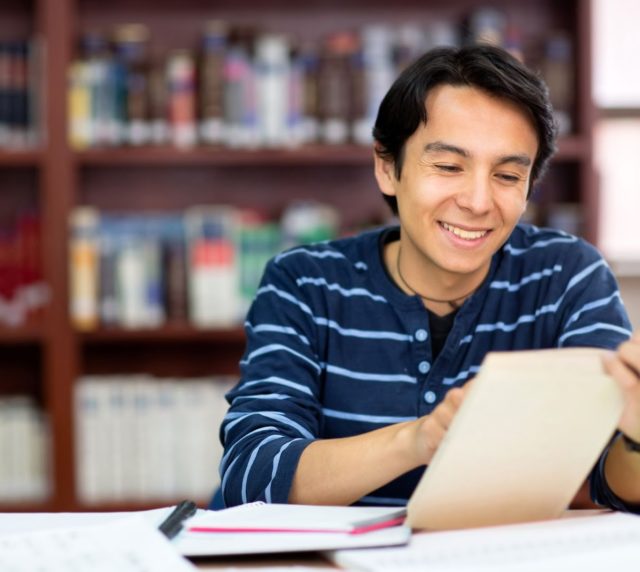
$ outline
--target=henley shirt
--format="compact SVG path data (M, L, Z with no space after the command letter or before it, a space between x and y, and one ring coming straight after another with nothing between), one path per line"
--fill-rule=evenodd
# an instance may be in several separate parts
M420 298L403 293L388 275L382 259L381 238L388 228L375 229L357 236L290 249L269 261L245 323L247 346L240 364L241 380L227 396L230 406L220 430L225 452L220 465L222 494L226 506L259 500L286 504L300 455L313 440L357 435L394 423L413 420L432 412L452 387L461 386L477 373L486 352L583 346L614 349L632 333L614 275L598 251L583 240L563 232L519 224L491 260L489 272L481 286L458 310L451 330L437 358L433 360L428 314ZM406 505L425 467L419 467L363 497L357 504L378 505ZM590 475L593 500L617 508L625 508L605 484L601 461Z

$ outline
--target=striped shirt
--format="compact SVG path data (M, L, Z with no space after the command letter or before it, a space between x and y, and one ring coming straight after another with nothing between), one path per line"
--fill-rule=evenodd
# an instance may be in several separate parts
M226 396L231 406L220 429L225 451L221 464L222 492L226 506L258 500L286 503L297 464L303 449L315 439L351 436L431 413L450 388L462 385L476 374L486 352L578 346L615 348L632 333L613 274L600 254L591 245L566 233L519 224L503 247L493 257L488 275L479 289L460 307L445 344L437 358L432 358L428 314L420 298L403 293L389 276L382 261L382 236L390 229L377 229L358 236L296 248L280 254L269 263L245 324L248 345L241 361L241 382ZM425 467L404 475L362 498L360 504L405 505ZM601 473L592 477L592 494L599 499L608 499Z

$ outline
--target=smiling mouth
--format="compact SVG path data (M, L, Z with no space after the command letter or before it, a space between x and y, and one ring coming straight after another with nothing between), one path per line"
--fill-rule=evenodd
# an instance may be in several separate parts
M473 231L469 230L465 230L447 223L440 221L440 225L446 230L450 232L459 238L466 240L476 240L481 238L487 235L491 230L477 230Z

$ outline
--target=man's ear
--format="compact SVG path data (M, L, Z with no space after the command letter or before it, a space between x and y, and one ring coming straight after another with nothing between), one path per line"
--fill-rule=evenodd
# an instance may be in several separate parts
M395 197L397 180L395 174L394 162L381 158L374 150L374 172L376 180L380 189L383 194Z

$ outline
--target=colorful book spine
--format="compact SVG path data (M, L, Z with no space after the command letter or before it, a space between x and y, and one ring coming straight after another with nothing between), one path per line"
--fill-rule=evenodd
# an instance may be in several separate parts
M38 143L40 136L39 130L40 110L41 73L40 44L35 40L0 41L0 148L21 149L32 147Z
M185 50L178 50L171 55L168 65L168 102L170 121L171 140L176 147L185 148L194 146L197 142L195 67L193 56Z
M183 213L129 214L101 213L91 207L80 207L72 215L70 225L70 303L73 323L81 331L99 327L156 328L168 323L189 323L201 328L233 327L241 323L256 292L267 261L287 246L332 238L337 235L338 219L335 209L318 203L296 203L284 211L281 221L273 220L254 210L222 205L191 207ZM22 249L32 253L22 257L29 261L15 271L0 273L0 301L12 297L19 284L42 288L42 281L34 248L39 244L37 228L31 233L23 231ZM12 259L11 242L4 246L0 236L0 270L4 259ZM40 292L39 305L32 302L28 311L41 307L48 299ZM22 226L29 227L26 218Z
M228 37L228 24L218 19L207 24L202 42L200 68L199 114L200 124L200 137L202 142L206 144L220 144L224 142L224 71Z
M69 254L70 266L70 308L72 321L76 328L83 330L95 329L99 322L98 292L99 276L99 214L97 210L89 207L77 208L72 214L70 222L70 250Z
M189 294L191 323L199 327L211 327L230 326L238 323L238 294L236 262L236 252L233 237L236 213L233 208L224 206L212 207L193 207L186 212L185 219L189 253Z

